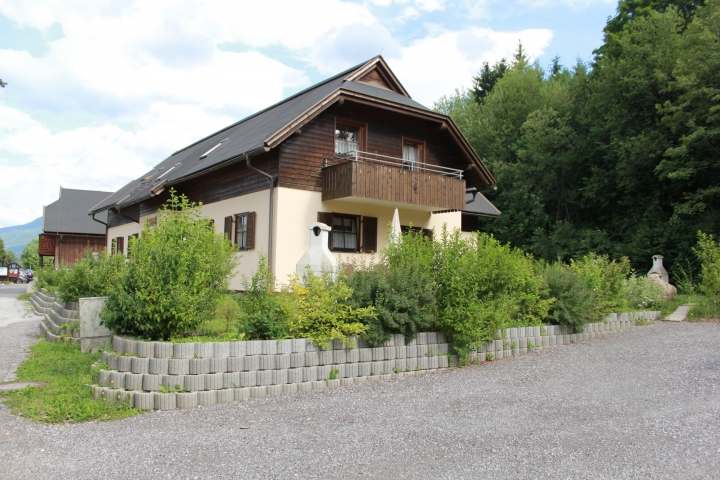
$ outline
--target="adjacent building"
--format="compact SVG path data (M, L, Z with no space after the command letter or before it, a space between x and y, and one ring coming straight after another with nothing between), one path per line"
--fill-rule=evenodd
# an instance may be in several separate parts
M106 247L106 237L107 211L99 212L94 216L88 215L89 209L113 193L111 192L70 189L60 187L59 199L43 208L42 232L39 236L38 249L41 267L45 257L54 257L54 264L56 268L62 266L70 266L82 258L86 251L99 252Z

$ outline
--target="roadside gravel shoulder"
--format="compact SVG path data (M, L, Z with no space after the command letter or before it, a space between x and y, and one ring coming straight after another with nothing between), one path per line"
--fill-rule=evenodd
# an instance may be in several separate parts
M155 412L110 423L43 426L12 416L0 406L0 478L92 478L128 475L144 478L483 478L717 478L720 467L720 324L656 323L587 343L563 346L523 356L404 379L181 411Z
M38 341L37 336L40 332L39 325L41 318L31 310L28 302L19 301L13 298L0 297L0 382L6 382L14 379L17 366L26 358L29 347Z

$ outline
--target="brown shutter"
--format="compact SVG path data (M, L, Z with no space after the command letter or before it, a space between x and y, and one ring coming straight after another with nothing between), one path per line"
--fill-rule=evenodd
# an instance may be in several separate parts
M224 220L224 232L226 236L231 243L232 243L232 233L233 235L232 229L233 217L231 216L227 216Z
M124 237L117 237L117 253L120 254L124 254Z
M325 224L331 228L333 224L333 214L330 212L318 212L317 217L317 221ZM329 232L328 237L328 248L332 250L333 246L332 243L332 232Z
M377 251L377 227L378 219L375 217L362 217L362 251L368 253Z
M247 215L247 222L246 245L247 250L254 249L255 244L256 216L256 212L248 212Z

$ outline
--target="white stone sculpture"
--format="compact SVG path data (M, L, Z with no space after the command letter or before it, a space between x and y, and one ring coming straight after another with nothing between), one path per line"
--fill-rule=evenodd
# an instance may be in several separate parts
M317 275L321 275L323 271L337 272L338 260L333 256L328 247L328 236L331 228L324 223L316 222L309 226L310 234L310 245L308 249L296 265L296 271L301 275L305 273L308 266L313 273Z

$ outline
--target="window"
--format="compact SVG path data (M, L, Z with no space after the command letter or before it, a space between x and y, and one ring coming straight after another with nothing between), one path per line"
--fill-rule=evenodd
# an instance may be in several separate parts
M112 239L111 244L111 254L115 255L116 254L124 254L124 237L117 237Z
M334 214L331 233L333 250L340 251L358 251L358 216Z
M475 215L470 215L462 214L461 219L461 231L466 232L474 232L480 230L479 221L479 217Z
M362 147L363 127L359 125L355 125L337 122L335 132L335 154L342 155L352 154L357 151L361 151Z
M242 251L254 249L255 237L256 212L246 212L231 216L225 217L224 233L231 242L239 247Z
M335 251L372 253L377 251L377 217L360 217L362 216L325 212L318 212L318 222L324 223L332 228L328 238L328 246L330 250Z
M422 162L423 147L422 143L410 141L405 140L403 143L403 167L408 169L412 171L417 171L417 162Z
M135 233L137 234L130 234L128 237L128 249L127 253L128 259L131 255L131 254L135 247L136 243L137 242L139 238L139 234Z
M422 233L424 236L432 240L433 238L433 230L419 227L411 226L413 227L401 225L401 232L406 235L409 231Z
M152 227L156 225L157 225L157 217L151 217L146 219L147 225L148 227Z

